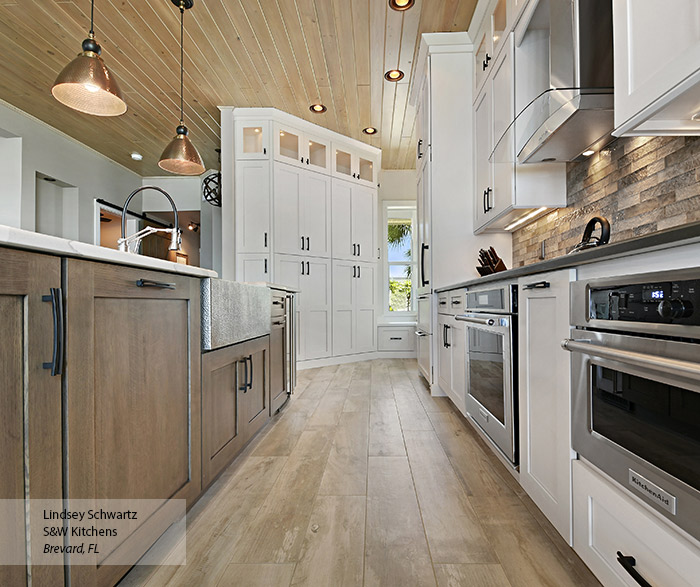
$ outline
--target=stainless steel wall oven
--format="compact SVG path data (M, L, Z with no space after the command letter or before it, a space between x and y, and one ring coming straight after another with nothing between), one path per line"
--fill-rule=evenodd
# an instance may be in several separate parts
M572 283L572 337L561 344L572 353L573 447L582 457L605 472L628 490L696 538L700 538L700 309L700 270L657 273Z
M454 318L466 323L466 345L467 355L465 369L467 385L466 409L469 416L485 433L509 461L516 466L518 461L516 428L517 416L517 287L513 284L493 289L467 292L465 313Z

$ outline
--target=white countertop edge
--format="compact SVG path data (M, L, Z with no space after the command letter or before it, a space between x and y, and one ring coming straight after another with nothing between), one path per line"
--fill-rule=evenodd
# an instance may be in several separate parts
M0 225L0 246L5 246L47 253L59 256L65 256L139 267L198 277L219 277L215 271L135 254L122 252L113 249L25 230L7 226Z

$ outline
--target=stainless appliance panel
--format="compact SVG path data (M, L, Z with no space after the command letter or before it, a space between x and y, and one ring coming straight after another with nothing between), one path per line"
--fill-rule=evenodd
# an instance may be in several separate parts
M572 353L573 410L572 415L573 447L581 456L608 474L625 488L695 537L700 539L700 361L700 344L586 330L572 329L572 342L565 345Z
M469 313L455 317L466 324L467 357L465 367L467 386L466 406L469 417L477 424L512 463L516 463L515 428L513 341L514 331L513 317L496 314L476 313Z

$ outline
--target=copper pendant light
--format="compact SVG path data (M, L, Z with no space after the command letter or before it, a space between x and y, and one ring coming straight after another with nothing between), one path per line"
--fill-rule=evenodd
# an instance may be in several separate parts
M159 167L168 172L181 175L200 175L206 170L199 153L188 137L188 130L184 124L184 48L184 10L192 8L195 0L171 0L179 8L181 25L180 54L180 122L176 130L176 135L164 150L158 163Z
M94 14L94 0L91 2L91 24L88 38L83 41L82 46L83 51L60 72L51 90L54 97L60 102L67 106L80 112L98 116L117 116L126 113L127 106L116 80L107 68L101 57L101 47L95 40L95 36L93 28Z

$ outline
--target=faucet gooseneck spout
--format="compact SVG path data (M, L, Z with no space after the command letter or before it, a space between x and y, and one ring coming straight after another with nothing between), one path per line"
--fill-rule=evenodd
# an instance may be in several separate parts
M175 204L172 198L166 191L159 187L155 186L143 186L133 191L127 198L122 211L121 226L121 238L118 239L119 250L125 252L138 252L141 240L150 234L158 232L167 232L171 233L171 243L168 249L174 251L180 250L181 236L181 232L179 226L178 212ZM160 229L153 227L147 227L126 238L126 218L128 207L134 196L143 191L151 189L162 193L169 201L174 213L174 228Z

